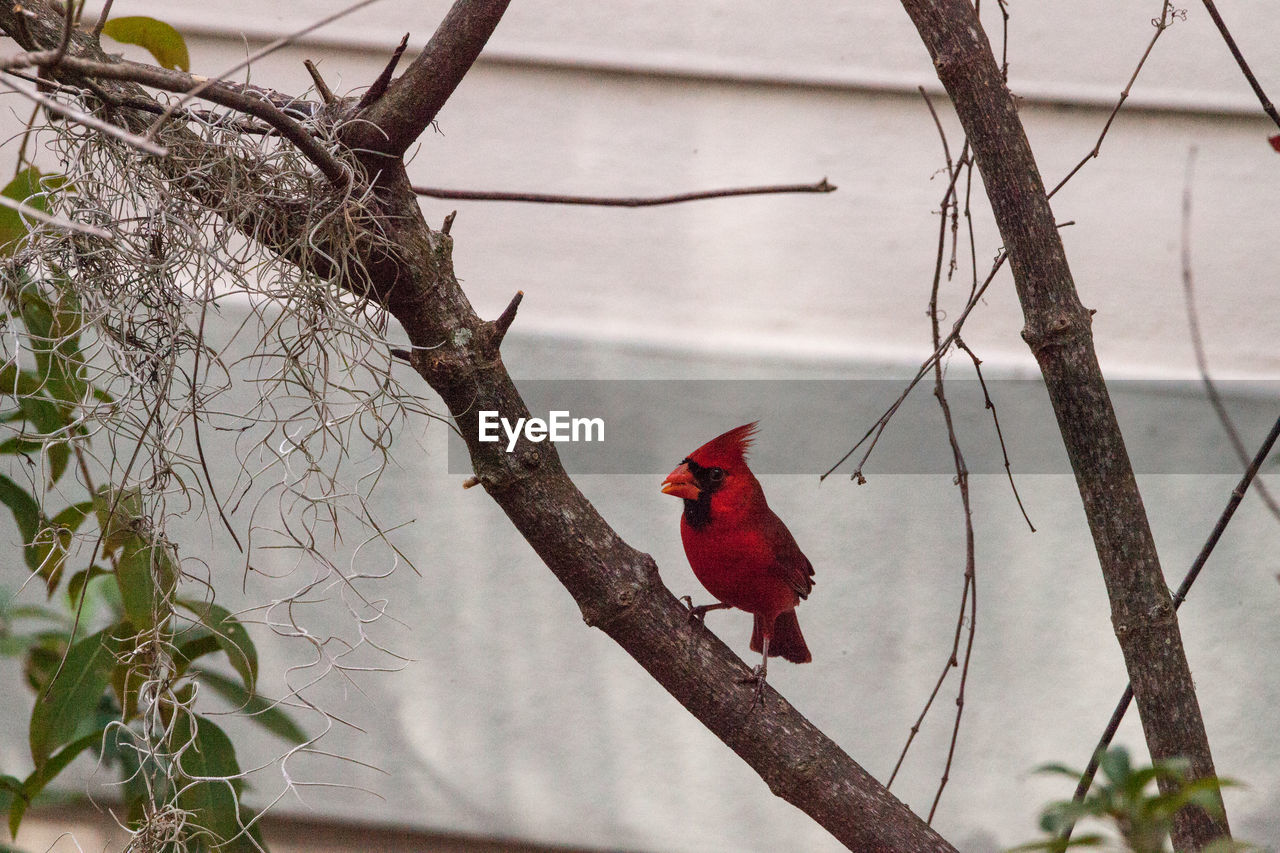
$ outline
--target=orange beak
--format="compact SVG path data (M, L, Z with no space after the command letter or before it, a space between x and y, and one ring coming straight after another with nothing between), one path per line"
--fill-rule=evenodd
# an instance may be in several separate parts
M700 494L696 480L687 465L682 463L668 475L661 488L662 493L689 500L697 500Z

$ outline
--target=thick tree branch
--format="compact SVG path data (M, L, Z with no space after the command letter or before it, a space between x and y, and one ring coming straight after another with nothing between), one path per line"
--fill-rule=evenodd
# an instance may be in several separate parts
M1214 776L1213 762L1169 591L1164 581L1142 500L1092 344L1091 313L1080 303L1039 172L1009 92L974 9L968 0L901 0L930 53L972 145L1010 261L1025 320L1023 336L1040 365L1079 488L1111 603L1113 623L1133 686L1152 758L1188 757L1195 777ZM1177 818L1174 844L1180 849L1198 849L1229 832L1225 820L1218 824L1201 809L1184 809Z
M852 850L952 850L950 846L771 688L762 706L751 712L753 688L737 683L748 672L744 664L710 632L688 621L687 611L662 583L653 560L621 540L570 480L551 444L523 442L510 455L496 444L479 442L478 413L488 409L510 419L530 414L503 365L494 324L480 320L471 307L452 272L451 238L426 226L402 166L380 182L386 207L382 219L401 252L399 258L371 259L373 280L391 284L382 294L385 304L403 326L413 347L412 364L447 404L470 452L476 478L578 603L586 622L611 636L673 696L761 775L773 792L805 811Z
M511 0L456 0L424 50L408 67L403 75L390 83L383 95L360 113L361 120L350 127L352 147L377 151L388 155L401 156L427 128L469 70L499 22Z

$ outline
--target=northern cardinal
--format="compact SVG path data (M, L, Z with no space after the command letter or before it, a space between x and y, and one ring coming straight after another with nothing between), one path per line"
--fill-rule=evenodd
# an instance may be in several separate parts
M752 613L755 620L749 649L762 653L762 661L748 680L757 684L756 701L762 694L769 656L779 656L796 663L811 662L811 655L799 627L794 608L812 591L814 570L785 525L769 507L761 486L744 460L759 422L753 422L726 432L691 453L664 481L661 492L684 499L681 532L684 549L695 576L719 603L691 608L691 616L700 619L707 611L733 607Z

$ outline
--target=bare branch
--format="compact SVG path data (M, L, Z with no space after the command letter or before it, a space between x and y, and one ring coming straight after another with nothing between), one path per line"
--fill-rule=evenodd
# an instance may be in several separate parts
M427 197L456 200L522 202L531 203L601 206L634 208L665 205L710 199L753 195L799 193L828 193L836 191L837 187L831 184L825 178L814 184L792 184L718 189L652 197L606 197L514 192L453 190L418 186L412 188L416 194Z
M1155 32L1146 47L1112 111L1108 117L1098 138L1090 152L1057 183L1047 194L1050 199L1083 168L1090 160L1098 157L1103 142L1118 114L1127 100L1142 69L1160 37L1173 23L1175 17L1180 14L1185 16L1185 12L1176 11L1169 0L1162 0L1162 10L1160 18L1152 20Z
M456 0L422 53L411 63L402 76L391 83L385 94L360 115L368 123L355 123L349 131L359 138L352 140L352 147L374 150L390 155L399 156L426 130L473 64L499 22L511 0Z
M1218 11L1213 0L1202 0L1206 8L1245 77L1259 100L1263 110L1273 121L1280 128L1280 114L1265 93L1252 71Z

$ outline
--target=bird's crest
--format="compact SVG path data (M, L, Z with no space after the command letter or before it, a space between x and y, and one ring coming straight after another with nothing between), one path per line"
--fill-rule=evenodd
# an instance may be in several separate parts
M740 426L728 431L703 445L687 457L703 467L727 467L743 463L758 428L758 421Z

